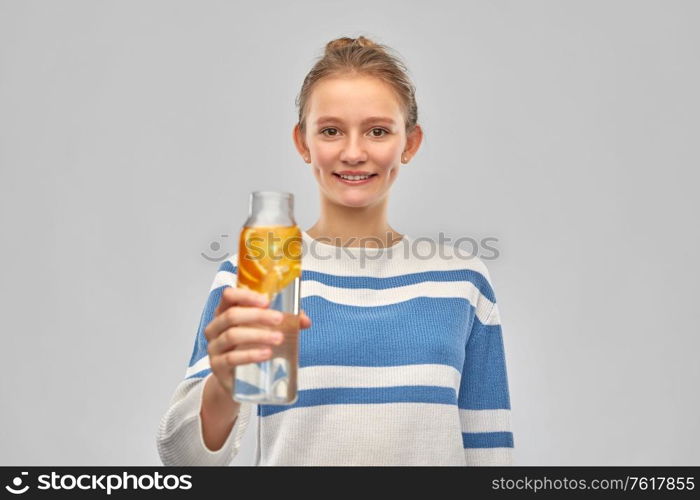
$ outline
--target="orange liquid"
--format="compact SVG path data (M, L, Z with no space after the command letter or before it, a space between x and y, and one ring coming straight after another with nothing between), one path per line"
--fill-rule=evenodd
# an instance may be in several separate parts
M301 264L302 244L300 227L296 226L266 226L244 227L241 232L239 240L238 269L238 286L266 294L270 299L301 275Z

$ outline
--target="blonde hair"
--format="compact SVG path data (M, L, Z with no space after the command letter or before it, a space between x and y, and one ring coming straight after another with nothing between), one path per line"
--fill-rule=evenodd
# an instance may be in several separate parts
M392 87L402 106L407 134L414 128L417 122L417 107L415 97L415 88L409 77L407 68L398 56L394 55L391 49L385 45L376 43L362 35L357 38L342 37L332 40L326 44L324 54L317 61L304 79L301 90L296 99L296 104L299 109L299 126L301 133L305 135L308 100L315 85L324 77L366 75L375 77L387 83Z

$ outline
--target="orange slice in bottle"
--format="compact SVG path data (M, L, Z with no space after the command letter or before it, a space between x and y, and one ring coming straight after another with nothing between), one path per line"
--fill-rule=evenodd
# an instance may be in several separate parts
M267 294L270 298L287 286L297 277L301 275L301 233L298 226L260 226L256 227L244 227L241 233L239 248L239 285Z

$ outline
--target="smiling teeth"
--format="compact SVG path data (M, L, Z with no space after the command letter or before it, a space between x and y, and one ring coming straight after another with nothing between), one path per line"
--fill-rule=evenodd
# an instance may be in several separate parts
M341 175L339 174L341 178L348 180L362 180L366 179L370 177L370 175L362 176L355 176Z

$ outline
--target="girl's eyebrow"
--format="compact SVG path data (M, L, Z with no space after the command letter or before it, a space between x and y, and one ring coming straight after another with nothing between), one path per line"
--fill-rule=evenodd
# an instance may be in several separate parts
M396 123L392 118L379 116L372 116L374 117L369 117L363 120L361 123L364 124L371 122L384 122L393 125ZM330 116L323 116L316 121L317 125L328 122L341 122L342 124L342 119Z

